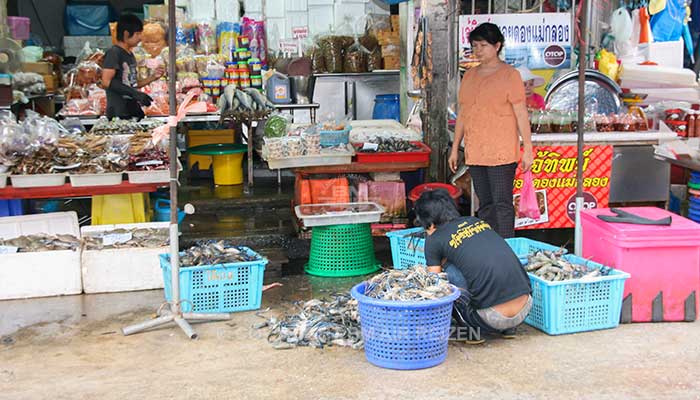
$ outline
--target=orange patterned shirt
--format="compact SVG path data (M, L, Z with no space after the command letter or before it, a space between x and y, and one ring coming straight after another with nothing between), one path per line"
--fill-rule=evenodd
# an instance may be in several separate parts
M468 70L462 80L458 97L459 105L459 112L458 117L463 124L464 134L465 159L468 165L492 166L508 164L518 162L520 155L520 141L516 118L512 105L517 104L526 100L524 85L519 72L510 65L503 64L494 72L486 76L480 76L475 68Z

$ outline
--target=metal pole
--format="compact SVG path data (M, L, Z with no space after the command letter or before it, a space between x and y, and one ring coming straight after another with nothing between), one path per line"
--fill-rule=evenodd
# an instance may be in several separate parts
M176 60L175 29L169 29L168 39L169 51L168 73L169 99L170 116L168 121L170 137L169 147L170 195L170 252L172 297L165 314L157 318L123 328L122 332L125 336L140 332L158 326L174 322L180 327L188 338L195 340L198 336L185 318L190 316L194 319L225 320L230 318L230 314L213 314L207 319L204 314L183 314L180 307L179 264L179 233L177 211L177 194L178 188L177 171L178 167L177 148L177 123L175 117L177 115L176 88L175 78L176 74L175 66ZM176 8L175 1L171 0L168 6L168 20L170 27L176 27Z
M585 95L585 74L587 63L588 43L587 39L588 31L587 27L588 7L588 0L581 0L581 9L579 25L580 36L578 61L579 65L578 88L578 112L577 135L577 183L576 206L575 243L575 252L577 256L582 256L582 230L580 217L580 213L583 206L583 160L584 138ZM573 7L572 12L577 13Z

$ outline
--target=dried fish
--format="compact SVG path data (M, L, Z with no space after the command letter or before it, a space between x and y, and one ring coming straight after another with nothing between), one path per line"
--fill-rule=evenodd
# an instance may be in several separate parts
M180 256L180 265L184 267L186 266L215 265L229 263L254 261L259 260L259 256L252 256L237 246L230 246L224 241L209 241L197 245L185 250L184 255Z
M548 251L540 251L532 254L528 258L528 263L524 267L527 272L546 280L551 281L561 281L609 275L611 269L607 267L598 268L579 264L571 262L563 257L563 251L552 252Z
M0 239L0 246L12 247L16 247L18 252L22 253L29 252L58 251L56 250L76 250L80 245L80 241L76 236L65 234L54 235L42 234L25 235L10 239Z
M142 229L116 229L108 232L92 233L87 233L83 234L84 249L89 250L118 249L121 248L150 248L163 247L169 245L169 233L167 229L140 228ZM115 235L121 236L120 239L114 240Z
M271 318L264 324L255 325L259 329L265 327L269 328L268 340L275 349L287 349L299 346L308 346L319 348L336 345L358 349L363 348L363 343L356 300L352 299L349 294L334 294L327 300L315 299L305 302L294 303L299 313L285 315L281 319Z
M384 138L380 137L376 137L367 143L377 144L377 149L367 149L363 147L357 151L364 152L411 152L420 150L420 148L409 141L403 139L392 137Z
M398 301L414 301L433 300L452 294L454 289L448 282L446 274L443 273L439 274L429 272L425 266L416 266L403 270L388 270L368 280L364 295L366 296L378 299Z

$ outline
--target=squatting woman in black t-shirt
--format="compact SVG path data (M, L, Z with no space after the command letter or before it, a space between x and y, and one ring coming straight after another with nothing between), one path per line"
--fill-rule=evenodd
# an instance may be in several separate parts
M474 217L461 217L448 193L442 190L424 192L416 203L415 210L419 221L428 233L425 248L426 263L431 272L441 272L444 266L450 281L462 291L461 300L455 303L455 311L453 315L459 324L466 327L477 329L484 333L501 333L508 334L527 317L531 306L531 289L529 279L519 260L505 240L494 231L486 222Z

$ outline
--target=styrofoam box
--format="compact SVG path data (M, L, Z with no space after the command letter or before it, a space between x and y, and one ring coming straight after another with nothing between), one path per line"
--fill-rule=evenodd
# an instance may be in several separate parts
M334 0L308 0L308 6L331 6L334 4Z
M163 183L169 182L170 178L170 174L169 170L155 170L153 171L128 171L128 181L133 184Z
M85 293L98 293L158 289L163 288L163 277L159 262L158 254L168 253L169 246L151 248L134 248L91 250L83 250L82 255L82 280ZM81 228L81 233L86 236L93 236L94 234L112 231L116 229L169 229L169 222L157 222L153 223L144 223L113 225L105 225L85 226Z
M302 11L307 12L307 9L308 5L307 0L287 0L286 3L286 10L289 11Z
M290 38L292 37L288 33L286 25L286 18L267 18L266 21L267 38L275 38L275 30L278 39ZM272 40L269 44L270 47L276 49L279 43L273 43Z
M4 173L0 173L0 188L5 188L7 184L8 175Z
M310 0L309 1L308 15L309 27L309 34L312 36L321 33L329 31L331 27L335 25L334 14L334 8L331 1L331 5L312 5Z
M189 16L191 20L211 20L214 18L215 10L215 0L198 0L190 3L188 10Z
M262 5L263 2L260 0L244 0L244 7L246 14L249 13L262 13L263 10Z
M285 0L266 0L265 5L265 14L267 18L285 18Z
M365 14L365 3L336 3L335 6L335 20L337 24L341 24L346 21L350 23L353 29L361 29L365 27L363 26L361 27L357 26L362 18L364 18Z
M64 186L66 179L66 174L62 173L58 173L54 174L46 174L24 175L11 175L11 179L13 187L22 188L47 187Z
M7 254L1 255L0 270L0 300L61 295L78 294L82 292L80 253L79 249L74 251L68 250ZM70 234L80 238L77 214L73 212L61 212L36 215L18 216L0 218L0 238L9 239L24 235L39 234Z

